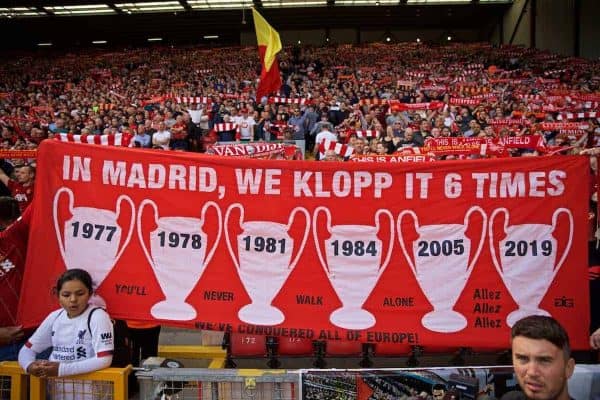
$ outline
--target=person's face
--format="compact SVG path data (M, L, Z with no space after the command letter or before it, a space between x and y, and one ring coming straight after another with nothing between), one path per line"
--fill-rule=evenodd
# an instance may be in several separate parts
M530 400L557 400L568 399L567 382L573 372L575 363L572 358L566 359L564 351L545 339L534 339L518 336L512 340L513 367L520 386Z
M71 280L63 283L63 284L59 291L59 304L66 310L69 317L72 318L79 316L85 311L91 294L88 288L79 280Z
M324 158L324 161L337 161L337 156L335 152L331 151L327 151Z
M387 153L387 152L383 144L379 143L378 143L376 147L376 151L377 153L382 155Z
M444 398L445 392L443 389L432 390L432 396L434 400L440 400Z
M33 174L28 167L22 167L18 169L17 169L15 173L16 181L22 184L26 184L31 182L33 178Z

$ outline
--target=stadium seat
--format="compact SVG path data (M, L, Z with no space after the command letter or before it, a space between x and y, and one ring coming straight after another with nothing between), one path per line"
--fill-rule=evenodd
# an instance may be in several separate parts
M271 368L280 368L281 364L278 358L279 356L288 357L308 357L315 354L315 348L312 340L307 339L284 337L267 337L267 347L269 351L269 358L268 366Z
M225 364L225 368L234 368L238 365L232 360L235 358L244 358L265 357L268 355L267 338L265 335L253 335L227 332L224 336L223 341L223 348L226 349L227 353Z
M283 356L310 356L314 354L314 350L313 341L309 339L292 338L286 337L280 337L277 342L277 354Z

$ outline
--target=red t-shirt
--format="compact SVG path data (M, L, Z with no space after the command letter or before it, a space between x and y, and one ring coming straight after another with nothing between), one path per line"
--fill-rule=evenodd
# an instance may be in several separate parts
M172 135L172 139L177 140L182 140L187 138L187 129L185 123L176 123L172 126L171 131Z
M23 213L27 207L31 202L33 198L34 190L33 183L29 186L25 186L15 180L9 179L7 186L11 193L12 197L16 199L19 205L21 213Z
M28 208L24 213L21 218L12 224L4 231L0 232L0 326L4 327L16 325L16 317L19 297L24 270L27 247L29 228L32 209Z

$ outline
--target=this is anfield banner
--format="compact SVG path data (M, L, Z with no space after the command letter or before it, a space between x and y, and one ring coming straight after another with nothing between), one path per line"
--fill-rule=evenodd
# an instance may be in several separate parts
M588 159L581 157L555 157L427 163L339 163L245 159L44 141L39 149L35 204L23 290L19 308L20 322L29 327L38 323L59 304L51 289L57 277L68 268L88 269L98 287L96 302L105 302L111 315L116 318L190 325L198 328L309 339L350 340L397 346L473 346L485 348L508 347L509 327L528 314L552 315L567 327L575 348L587 348L589 301L586 276Z
M398 163L402 162L406 163L415 162L431 162L436 161L436 157L428 154L403 154L400 153L392 155L353 155L350 157L350 161L355 162L367 162L390 163Z

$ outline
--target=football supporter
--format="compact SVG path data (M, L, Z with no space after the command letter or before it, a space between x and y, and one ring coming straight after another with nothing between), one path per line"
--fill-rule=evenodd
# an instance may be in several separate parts
M18 351L21 346L24 333L22 327L15 324L19 294L22 280L27 244L29 221L31 210L27 210L24 216L15 223L20 214L19 207L17 201L10 197L0 197L0 266L1 270L0 281L0 305L0 361L16 360Z
M572 400L568 391L568 380L574 372L575 362L571 355L568 333L554 318L534 315L521 319L512 327L511 334L512 359L516 377L523 394L520 398L524 400Z
M23 165L15 168L15 179L10 178L1 168L0 171L0 180L10 191L12 196L16 199L19 204L19 207L22 213L31 202L34 194L34 190L35 168L30 165Z
M55 289L61 308L50 313L21 349L18 356L20 366L30 374L42 378L67 376L86 373L109 367L112 361L114 347L113 340L114 335L112 321L104 309L90 305L89 301L93 291L91 276L86 271L79 269L69 269L58 278ZM48 360L36 360L36 355L52 346L52 352ZM86 385L85 381L64 383L65 387L73 385ZM90 392L82 387L78 392Z

